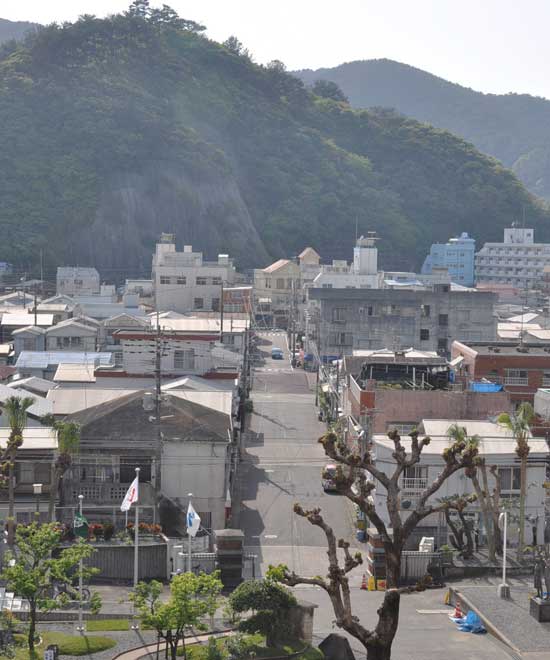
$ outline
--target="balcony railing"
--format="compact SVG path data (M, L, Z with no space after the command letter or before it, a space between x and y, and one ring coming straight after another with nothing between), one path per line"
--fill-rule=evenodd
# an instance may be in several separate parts
M401 483L401 487L402 491L407 491L418 492L423 491L427 487L428 483L428 478L411 478L403 477Z
M506 376L504 379L504 385L519 386L525 386L529 385L528 378L522 377L510 377Z
M121 504L131 483L94 482L86 480L78 481L67 480L63 485L65 499L67 503L78 502L78 495L83 494L85 503L104 504ZM154 500L154 493L151 484L143 482L139 484L139 495L141 504L151 504Z

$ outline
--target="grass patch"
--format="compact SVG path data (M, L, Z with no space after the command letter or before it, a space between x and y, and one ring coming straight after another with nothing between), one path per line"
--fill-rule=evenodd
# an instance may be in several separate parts
M130 621L127 619L106 619L102 620L98 619L99 620L88 620L86 623L86 628L88 632L117 631L127 631L130 627Z
M44 651L50 643L58 645L60 655L84 656L112 648L116 645L116 641L111 638L102 636L73 636L55 632L41 633L42 643L36 647L33 655L31 655L26 645L26 636L20 635L16 635L16 640L18 644L15 655L15 660L40 660L44 656ZM0 659L8 656L0 655Z

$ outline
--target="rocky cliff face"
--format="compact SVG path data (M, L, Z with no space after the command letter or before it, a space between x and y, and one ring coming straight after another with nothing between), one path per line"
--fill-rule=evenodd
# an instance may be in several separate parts
M240 256L239 264L241 268L269 261L269 257L255 226L235 180L230 176L209 182L195 182L169 163L158 163L140 175L124 174L102 193L94 222L70 241L69 256L76 263L93 263L103 274L113 270L112 277L118 271L126 273L146 274L150 271L152 254L156 242L162 231L176 234L178 245L191 244L202 251L206 258L215 259L219 253L226 253L233 257Z

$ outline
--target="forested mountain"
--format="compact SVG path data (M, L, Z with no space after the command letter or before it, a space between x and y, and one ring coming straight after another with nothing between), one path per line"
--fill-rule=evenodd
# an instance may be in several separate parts
M416 68L387 59L348 62L335 68L299 71L295 73L309 85L320 79L334 81L347 96L353 106L358 108L381 107L392 108L410 117L450 131L470 141L481 151L497 158L506 166L512 169L531 191L550 200L550 101L525 94L485 94L454 84Z
M11 39L20 39L30 31L32 31L39 27L39 24L21 21L11 21L0 18L0 44Z
M50 26L19 43L0 47L0 230L0 258L23 265L36 263L41 248L49 265L59 262L96 266L106 273L148 272L155 240L162 231L175 232L179 243L190 243L210 256L224 251L237 258L239 267L256 266L284 255L292 256L309 243L326 258L350 256L356 229L379 231L382 265L405 269L418 267L430 242L464 231L472 232L479 241L501 238L502 228L525 213L540 238L550 238L549 217L512 174L459 138L389 111L354 111L348 104L313 95L277 61L264 67L254 64L235 38L222 45L202 36L202 27L179 18L169 9L151 10L146 0L138 0L127 13L103 19L86 16L72 25Z

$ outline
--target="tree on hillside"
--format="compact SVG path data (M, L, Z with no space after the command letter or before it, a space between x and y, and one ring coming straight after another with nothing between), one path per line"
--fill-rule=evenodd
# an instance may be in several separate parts
M320 79L315 81L312 87L313 93L318 96L340 102L349 103L349 100L342 90L335 82L322 79Z
M0 578L6 581L9 589L19 596L25 598L29 604L29 615L28 646L32 656L34 650L37 616L39 612L48 612L62 605L68 598L67 594L58 590L55 586L64 586L71 590L75 571L80 561L89 557L95 550L90 545L81 540L69 547L61 548L61 531L56 524L41 525L35 522L26 526L18 526L16 534L17 552L6 554L6 566L0 574ZM101 603L98 594L92 597L92 609L95 613L100 609ZM83 567L83 578L86 579L99 571L96 569ZM75 593L75 597L79 598L81 594Z
M535 418L535 413L533 408L528 402L523 402L518 407L514 414L505 413L501 413L497 419L497 423L511 431L516 441L516 454L520 460L520 490L519 513L519 530L517 556L520 562L523 557L523 553L525 542L525 513L527 486L527 462L530 451L528 440L530 433L530 427Z
M251 61L252 59L250 52L236 36L231 35L222 45L229 51L234 54L247 59Z
M7 477L8 485L8 545L13 546L15 535L15 514L14 510L15 500L14 479L15 481L15 464L17 449L23 444L23 434L27 420L27 412L34 402L34 398L30 397L24 397L10 396L4 403L4 410L7 416L10 432L7 445L0 460L3 478Z
M78 453L80 444L80 426L74 423L56 420L52 414L41 418L42 423L53 428L57 433L58 450L56 459L52 466L48 513L48 518L50 522L54 522L55 516L55 502L59 495L60 506L63 506L63 498L62 481L63 477L72 464L73 456Z
M198 576L192 573L186 573L174 576L170 583L170 598L165 602L160 601L161 586L159 582L139 583L136 588L130 596L130 600L134 602L143 625L154 629L159 637L165 640L170 653L171 660L177 660L179 643L182 642L181 650L183 658L187 658L187 653L184 634L187 627L206 629L203 620L206 615L213 616L217 606L218 595L221 591L222 587L218 572L208 575L201 572Z
M179 30L183 30L193 32L203 32L207 28L194 21L180 18L177 12L169 6L164 3L161 8L154 8L150 6L149 0L134 0L129 7L126 13L128 16L145 20L159 27L172 27Z
M387 433L394 445L393 458L396 464L390 475L376 466L371 447L361 453L351 450L332 430L320 439L327 456L338 464L336 481L338 491L354 503L376 529L383 542L386 567L386 590L383 602L378 611L378 623L374 629L367 629L352 611L348 573L362 563L362 556L359 552L352 555L349 541L337 539L332 528L324 519L319 508L306 510L296 503L294 512L322 530L327 539L329 564L327 577L301 577L283 565L271 569L270 576L289 586L308 584L322 588L329 596L334 610L336 625L360 641L366 649L368 660L390 660L391 649L398 625L401 593L425 588L420 584L415 587L400 587L401 557L406 542L417 525L429 515L447 510L453 502L428 503L449 477L459 470L471 466L478 454L477 446L467 440L454 441L442 454L443 467L437 478L424 489L406 514L401 513L401 495L400 478L406 469L418 464L423 450L431 441L427 436L420 440L416 431L411 432L410 451L406 450L397 431ZM373 496L375 487L386 493L386 508L391 527L391 532L376 508ZM343 566L338 556L338 548L344 552Z

